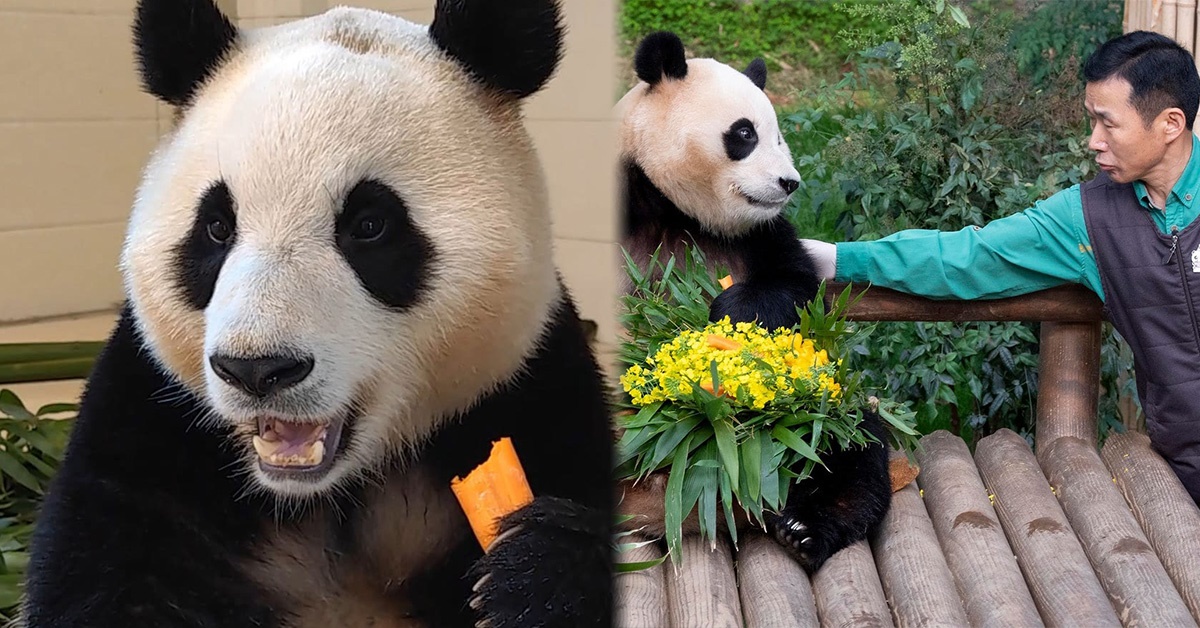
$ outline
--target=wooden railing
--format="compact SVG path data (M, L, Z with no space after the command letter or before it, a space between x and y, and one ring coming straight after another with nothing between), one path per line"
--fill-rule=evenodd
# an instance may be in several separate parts
M879 287L869 287L847 314L848 319L862 321L925 321L929 322L1016 321L1041 322L1039 356L1038 397L1036 415L1035 451L1041 454L1060 436L1073 436L1097 445L1101 331L1104 320L1102 304L1096 295L1082 286L1068 285L1010 298L968 301L927 299ZM831 297L842 293L848 285L834 283L827 286L825 293ZM865 288L854 285L851 293L857 297Z

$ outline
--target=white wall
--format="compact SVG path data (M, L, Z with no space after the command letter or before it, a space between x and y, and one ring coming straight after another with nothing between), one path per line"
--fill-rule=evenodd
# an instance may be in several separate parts
M134 0L0 0L0 133L0 250L5 252L0 268L0 322L110 309L122 298L116 264L125 222L140 169L157 137L169 125L169 111L139 91L129 38ZM547 172L553 205L557 261L585 316L601 323L600 338L615 338L617 256L613 167L616 151L610 119L613 89L615 0L566 0L567 49L563 65L544 93L531 98L526 115ZM221 6L244 26L260 26L318 13L333 5L346 4L384 10L424 24L431 20L434 0L217 0Z

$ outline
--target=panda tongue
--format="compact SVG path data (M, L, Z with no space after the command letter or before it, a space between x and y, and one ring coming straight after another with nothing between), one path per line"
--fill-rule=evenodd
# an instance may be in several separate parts
M311 450L313 444L325 436L327 426L318 424L300 423L290 423L276 420L269 423L264 429L263 440L269 442L272 454L284 457L297 455L306 456Z

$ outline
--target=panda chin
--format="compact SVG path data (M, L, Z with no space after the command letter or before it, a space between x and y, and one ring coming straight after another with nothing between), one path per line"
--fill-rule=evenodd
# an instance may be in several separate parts
M329 422L290 421L276 417L260 417L257 421L258 433L252 436L253 447L258 457L259 469L272 480L285 480L318 481L326 475L336 459L343 442L343 433L349 417L341 416Z

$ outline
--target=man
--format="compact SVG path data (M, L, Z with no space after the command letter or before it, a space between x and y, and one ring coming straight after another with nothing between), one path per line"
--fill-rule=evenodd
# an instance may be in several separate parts
M980 299L1018 295L1070 282L1085 284L1103 300L1111 321L1133 350L1138 390L1152 444L1171 465L1195 501L1200 504L1200 219L1200 141L1192 131L1200 101L1200 78L1192 56L1170 38L1141 30L1105 42L1084 64L1085 108L1093 126L1089 145L1102 172L1089 182L1066 189L1015 215L959 231L906 230L872 242L827 243L805 239L826 278L879 286L933 298Z

